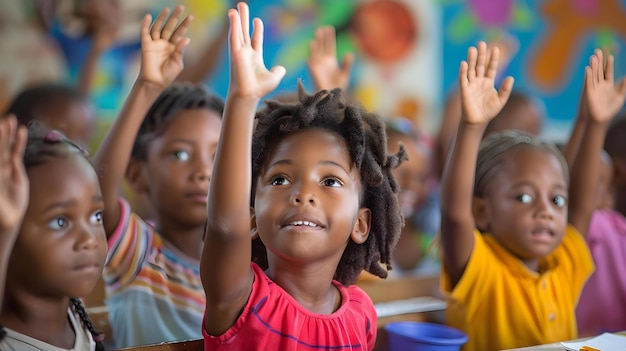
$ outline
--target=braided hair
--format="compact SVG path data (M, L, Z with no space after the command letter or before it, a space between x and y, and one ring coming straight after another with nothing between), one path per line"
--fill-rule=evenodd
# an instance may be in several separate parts
M67 157L73 154L77 154L81 155L89 162L86 151L59 132L55 130L51 130L45 131L40 123L35 122L31 122L29 126L29 135L23 158L24 165L26 169L42 164L55 158ZM79 317L82 325L91 333L92 337L96 343L96 351L104 351L104 334L96 330L81 301L77 298L70 298L70 302L74 311ZM0 324L0 341L6 334L4 328Z
M147 156L147 145L156 137L163 133L173 119L177 116L180 111L190 109L198 109L205 108L216 112L221 118L224 108L224 101L219 97L209 93L205 87L201 84L195 85L188 83L174 83L163 91L152 105L145 117L136 136L131 155L132 158L144 161Z
M367 112L353 104L347 104L343 101L340 89L322 90L313 95L308 95L299 83L297 102L266 101L266 106L256 114L258 121L252 139L252 187L251 206L254 206L254 196L257 181L271 151L284 137L298 131L314 128L321 128L338 135L344 139L351 157L361 175L362 185L361 207L370 209L372 214L370 234L364 244L357 244L350 239L339 263L334 278L344 284L353 284L363 269L381 278L387 278L387 272L391 267L391 254L400 234L403 221L397 198L398 186L391 170L407 158L404 148L394 155L387 155L387 140L384 123L378 115ZM266 249L258 237L253 244L252 259L264 269L268 266Z
M486 187L492 175L490 171L503 160L507 152L517 147L524 146L530 147L549 152L559 161L565 178L565 182L569 184L569 169L566 161L560 150L553 144L539 139L523 132L515 130L508 130L501 132L492 134L482 142L478 153L475 174L473 196L479 197L483 197L485 193Z

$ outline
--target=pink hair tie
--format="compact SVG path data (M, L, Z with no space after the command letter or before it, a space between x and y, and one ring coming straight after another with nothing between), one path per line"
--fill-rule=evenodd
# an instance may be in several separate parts
M105 338L105 334L104 333L100 333L100 334L93 336L92 336L95 342L104 342Z
M59 131L55 130L50 130L44 135L43 139L45 142L52 143L56 143L60 142L64 140L64 137Z

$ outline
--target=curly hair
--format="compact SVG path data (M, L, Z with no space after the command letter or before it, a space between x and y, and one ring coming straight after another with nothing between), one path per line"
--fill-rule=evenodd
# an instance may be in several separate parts
M403 221L397 198L398 186L391 170L407 158L404 148L394 155L387 155L387 140L384 123L378 115L368 112L352 104L346 104L343 100L340 88L331 91L323 90L309 96L300 83L298 90L298 101L291 103L287 102L267 101L266 106L256 114L258 121L252 139L252 187L251 206L254 206L254 197L257 181L271 151L284 137L295 132L313 128L321 128L338 135L345 140L352 160L360 174L362 183L361 206L370 209L372 214L370 234L364 244L357 244L350 240L339 262L334 278L344 284L352 284L363 270L382 278L387 278L387 272L391 267L391 254L400 234ZM253 244L252 259L264 269L267 269L267 251L258 237Z
M134 159L145 160L147 156L147 145L156 137L162 133L181 110L205 108L216 112L221 118L224 108L224 101L219 97L209 93L205 87L200 84L194 85L187 83L175 83L164 90L152 105L145 117L136 136L131 155Z
M55 130L45 131L39 123L29 123L29 135L23 158L23 162L26 169L42 164L53 158L66 157L77 154L84 158L89 162L86 151L76 144L68 139L59 132ZM104 351L104 334L96 330L81 301L77 298L70 298L71 307L79 317L82 324L91 334L96 344L96 351ZM6 334L4 328L0 324L0 341Z

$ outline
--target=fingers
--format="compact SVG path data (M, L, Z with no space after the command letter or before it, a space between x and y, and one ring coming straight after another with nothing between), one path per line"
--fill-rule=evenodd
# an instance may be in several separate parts
M185 38L185 35L190 25L193 20L193 16L189 16L185 17L183 21L176 27L169 40L171 42L176 44L180 42L181 40Z
M262 20L259 18L255 18L253 21L253 32L251 42L252 48L262 54L263 48L263 44L264 26Z
M486 74L486 77L490 78L495 80L498 69L500 56L500 51L498 47L494 47L492 48L490 57Z
M506 102L507 102L511 94L513 88L514 82L514 81L513 77L509 76L507 77L506 77L502 84L498 93L499 99L503 106Z
M152 21L152 17L150 14L146 14L143 19L141 26L140 36L141 44L144 48L146 43L151 40L150 27L150 25Z
M234 9L230 9L228 13L229 20L230 24L230 35L229 33L230 41L230 48L240 48L243 44L243 36L242 32L240 16L238 11Z
M182 5L176 7L174 11L168 19L160 32L160 38L165 39L169 41L172 36L180 18L181 18L184 8Z
M467 85L469 81L468 80L468 62L464 61L462 61L460 65L459 72L459 84L461 88L462 92Z
M251 39L250 40L249 21L249 8L247 4L243 2L238 2L237 7L239 14L241 25L242 34L243 42L246 43L250 43Z
M479 77L483 77L485 73L485 65L487 53L487 49L486 44L485 42L479 42L478 47L477 53L476 68L476 76Z
M342 61L342 71L346 72L350 72L351 70L355 59L354 54L350 53L347 53L344 57Z
M626 78L622 78L617 85L617 90L621 97L626 97Z
M467 76L468 80L473 80L476 76L476 70L477 54L477 50L475 47L471 47L468 49L467 70Z
M13 146L12 159L13 157L12 163L14 168L23 167L23 158L26 145L27 141L28 129L24 126L19 126L17 131L15 135L15 138Z
M590 58L590 63L588 67L590 70L588 78L589 78L589 83L587 87L592 88L600 82L598 72L598 57L594 55L593 54Z
M170 9L168 8L164 8L159 14L155 20L150 31L150 33L152 40L157 40L161 38L160 34L162 26L165 20L169 14L170 13Z
M588 66L586 67L585 68L585 74L584 78L585 82L585 86L584 91L585 89L586 94L593 90L594 85L594 81L593 76L594 76L593 72L592 67Z
M335 28L332 26L326 26L324 29L324 40L323 42L324 46L324 50L326 53L335 55L336 53L336 37Z
M597 62L596 79L597 82L603 81L605 77L604 74L604 60L603 53L601 50L597 49L596 48L595 55L597 58Z
M614 56L612 55L608 55L606 62L604 76L608 81L613 82L614 80Z

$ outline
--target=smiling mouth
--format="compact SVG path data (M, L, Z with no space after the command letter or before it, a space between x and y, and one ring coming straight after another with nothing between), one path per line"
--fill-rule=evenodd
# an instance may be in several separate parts
M320 228L322 227L313 222L307 221L294 221L290 223L286 226L303 227L309 227L316 228Z

